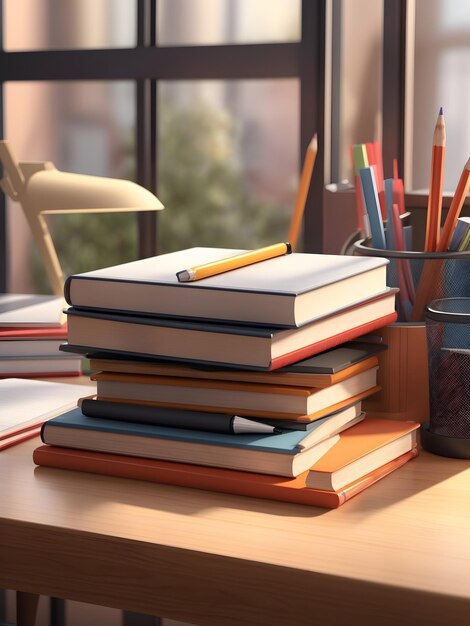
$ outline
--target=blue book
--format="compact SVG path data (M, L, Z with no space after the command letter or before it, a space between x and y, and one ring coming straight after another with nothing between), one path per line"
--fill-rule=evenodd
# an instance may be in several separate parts
M41 437L45 444L78 449L181 462L291 477L296 476L309 468L339 440L338 434L330 434L325 426L329 418L320 419L307 431L286 431L280 434L224 434L138 423L88 417L84 416L78 407L48 421L42 426ZM358 421L362 415L348 422L349 426ZM320 433L316 438L312 435L317 429Z
M374 171L372 167L360 168L360 176L364 195L364 199L370 226L372 243L375 248L382 249L386 249L385 233L384 230L380 205L378 195Z

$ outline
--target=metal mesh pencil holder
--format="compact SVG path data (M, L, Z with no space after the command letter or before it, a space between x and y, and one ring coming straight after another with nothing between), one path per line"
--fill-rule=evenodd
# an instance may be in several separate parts
M470 296L470 251L458 252L429 253L413 251L401 251L377 249L370 246L370 241L364 239L354 243L353 248L353 255L383 257L389 260L387 268L387 286L400 288L396 298L396 307L398 315L398 322L423 322L425 307L428 303L436 299L465 296Z
M437 299L426 306L426 329L428 349L430 413L430 424L423 424L421 431L422 446L433 453L449 457L470 459L470 297Z

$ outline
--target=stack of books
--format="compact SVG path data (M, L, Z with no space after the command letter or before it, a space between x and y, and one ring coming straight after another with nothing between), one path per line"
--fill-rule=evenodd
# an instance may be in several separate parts
M177 283L176 272L227 257L238 251L196 248L68 278L65 297L72 306L68 311L69 343L62 349L89 355L97 387L97 399L85 399L74 409L45 423L41 433L44 444L33 453L36 464L94 472L329 507L335 507L416 455L416 423L368 419L361 410L361 400L378 390L376 379L380 344L346 343L396 320L393 291L386 286L386 259L302 254L291 254L191 283Z
M81 374L81 356L64 353L59 350L60 346L66 342L67 330L63 313L64 301L61 297L23 294L0 294L0 378L12 377L71 376Z

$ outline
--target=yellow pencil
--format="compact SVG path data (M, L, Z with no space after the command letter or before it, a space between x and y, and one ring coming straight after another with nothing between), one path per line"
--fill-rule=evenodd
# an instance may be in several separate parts
M294 251L297 246L297 242L309 188L318 148L317 135L315 133L307 149L301 176L300 182L290 226L288 239Z
M288 243L280 243L262 248L216 261L180 271L176 275L179 282L190 282L202 279L249 265L276 257L292 253L292 246Z

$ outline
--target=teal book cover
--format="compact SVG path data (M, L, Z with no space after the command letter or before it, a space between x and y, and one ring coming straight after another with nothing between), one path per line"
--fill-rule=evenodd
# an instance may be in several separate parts
M323 424L329 418L326 417L316 421L306 431L292 430L283 432L279 434L225 434L168 427L132 422L117 421L84 416L79 408L75 408L60 415L50 420L43 425L41 435L43 442L47 444L47 432L50 427L58 427L94 431L107 432L111 435L146 437L220 446L235 447L245 449L296 455L301 449L302 440Z

